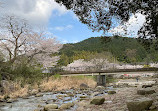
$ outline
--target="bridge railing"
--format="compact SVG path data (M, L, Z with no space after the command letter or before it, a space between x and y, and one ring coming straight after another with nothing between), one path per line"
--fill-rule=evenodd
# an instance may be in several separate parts
M62 67L58 68L58 70L67 72L70 71L74 72L83 71L90 72L94 71L92 72L97 71L109 70L122 69L131 69L142 68L140 67L131 67L133 68L129 67L121 66L118 67L117 65L113 65L107 66L95 65L97 66L88 66L74 67ZM52 69L55 70L57 69Z
M121 65L112 64L108 65L104 65L88 66L72 67L65 67L51 68L50 73L54 74L57 73L77 73L82 72L80 73L84 72L88 72L86 73L91 72L101 72L106 71L104 72L109 71L117 71L121 70L121 71L130 69L133 70L131 69L135 70L134 69L138 70L137 69L139 70L144 69L143 65Z
M134 65L121 65L112 64L108 65L101 65L91 66L87 66L73 67L62 67L62 70L65 71L75 71L73 72L77 71L75 72L80 71L97 71L108 70L123 69L132 69L143 68L143 66L138 65L140 66L136 65L138 66Z

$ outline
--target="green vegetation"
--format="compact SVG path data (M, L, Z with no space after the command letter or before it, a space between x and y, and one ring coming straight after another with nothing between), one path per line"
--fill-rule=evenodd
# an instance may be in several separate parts
M113 37L95 37L89 38L83 41L77 43L71 44L64 44L63 48L60 51L61 58L58 63L58 66L65 66L75 60L80 59L88 60L97 57L98 59L98 55L108 59L109 61L114 62L116 61L124 63L137 63L144 62L142 63L157 62L158 60L158 52L156 51L151 47L148 51L141 45L139 43L135 38L132 38L115 36Z
M53 77L56 79L60 79L61 77L61 75L59 74L55 74Z
M55 78L60 78L60 75L57 73L61 71L60 66L65 66L68 64L73 62L74 60L83 59L86 61L88 61L94 58L106 58L110 62L131 63L136 64L137 62L145 64L144 67L149 67L148 63L153 62L157 62L158 60L158 52L156 51L151 47L148 51L142 46L138 43L136 39L132 38L122 37L114 36L116 37L93 37L85 40L78 43L72 44L64 44L63 48L60 51L60 59L58 62L58 64L55 69L52 69L52 72L57 75L54 75ZM6 62L2 53L0 53L0 80L4 79L9 80L18 81L22 81L22 85L29 83L29 84L41 82L39 81L44 77L48 76L49 77L51 75L42 75L41 71L42 65L40 65L34 60L31 61L31 63L28 63L26 57L21 57L16 59L15 63ZM113 81L113 79L108 79L109 81ZM79 78L81 77L76 77Z
M21 58L19 62L18 59L15 63L5 62L2 55L1 57L0 55L0 80L8 80L17 81L21 81L21 84L22 86L26 84L30 84L37 83L42 79L41 66L37 64L36 65L30 64L27 63L27 59L25 58Z
M110 75L106 76L106 83L110 83L117 82L117 79L112 76L114 75Z

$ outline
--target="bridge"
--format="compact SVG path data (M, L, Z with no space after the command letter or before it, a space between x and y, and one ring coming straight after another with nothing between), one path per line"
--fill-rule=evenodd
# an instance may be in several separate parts
M87 69L85 70L84 71L82 66L82 68L80 67L72 67L68 70L64 70L63 68L59 68L58 71L59 74L60 72L61 76L69 76L84 75L97 75L97 85L100 85L105 86L106 82L106 75L110 75L114 74L118 75L119 74L144 74L153 73L157 74L158 72L158 68L154 67L150 68L140 68L126 69L128 68L124 69L119 69L113 68L107 69L95 68L89 67L87 71ZM51 73L55 72L55 70L52 70Z

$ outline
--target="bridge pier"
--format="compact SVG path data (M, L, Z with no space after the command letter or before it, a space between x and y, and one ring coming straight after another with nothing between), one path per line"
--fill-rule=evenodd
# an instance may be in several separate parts
M100 72L98 76L97 74L97 86L105 86L106 84L106 76L104 75L100 75Z

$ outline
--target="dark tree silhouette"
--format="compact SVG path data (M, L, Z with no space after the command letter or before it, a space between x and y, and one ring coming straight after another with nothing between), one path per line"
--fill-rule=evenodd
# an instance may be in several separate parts
M156 49L158 49L158 4L158 0L54 0L58 3L64 5L67 9L71 9L77 16L82 23L86 24L94 31L98 31L102 30L105 32L109 30L109 29L113 27L112 19L115 18L116 18L121 21L121 23L127 22L132 14L139 13L145 15L146 21L143 26L138 32L139 41L142 43L149 45L152 45L150 44L154 43Z

